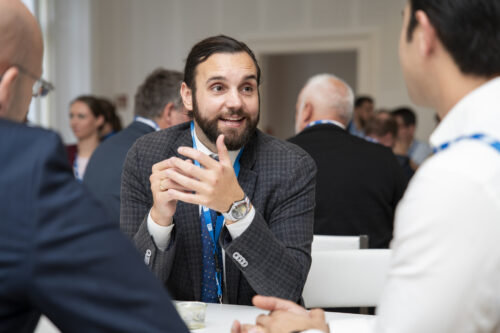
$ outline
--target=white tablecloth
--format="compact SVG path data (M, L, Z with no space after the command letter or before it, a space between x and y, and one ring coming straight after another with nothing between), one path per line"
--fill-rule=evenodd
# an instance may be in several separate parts
M221 304L208 304L207 309L205 323L205 328L190 331L194 333L229 333L234 320L238 320L242 323L255 323L256 317L260 314L269 312L250 306L233 305ZM332 312L325 312L327 322L331 320L342 319L357 319L364 320L374 318L374 316Z
M234 320L238 320L242 323L254 323L257 316L262 313L267 313L267 311L261 310L255 307L249 306L218 304L208 304L206 313L205 328L190 331L194 333L229 333ZM354 314L330 312L326 312L326 320L355 319L364 320L374 318L373 316ZM35 332L38 333L50 333L59 332L51 322L43 315Z

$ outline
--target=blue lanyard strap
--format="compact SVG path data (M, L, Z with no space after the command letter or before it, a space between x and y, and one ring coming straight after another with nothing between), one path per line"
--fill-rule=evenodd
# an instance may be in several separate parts
M482 142L490 146L496 150L500 153L500 141L499 141L492 137L484 134L478 133L477 134L467 135L461 136L455 139L445 143L435 148L434 149L434 153L437 153L444 150L448 148L453 144L460 141L465 140L477 140Z
M219 300L223 299L222 298L222 290L221 286L222 276L222 271L220 268L222 264L218 262L218 252L217 241L219 238L224 222L224 217L218 213L216 220L217 221L213 221L210 213L210 209L206 206L202 206L201 208L203 216L206 226L214 245L214 249L213 252L215 260L216 266L216 280ZM240 158L244 149L242 147L233 165L234 172L237 179L239 174L240 168ZM194 123L195 122L191 121L190 126L191 133L193 146L194 149L197 149L195 135ZM201 167L200 163L196 160L194 160L194 164L199 167Z

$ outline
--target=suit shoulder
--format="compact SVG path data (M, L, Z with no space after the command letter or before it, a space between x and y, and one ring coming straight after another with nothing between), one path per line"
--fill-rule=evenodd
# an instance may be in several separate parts
M314 162L311 156L303 149L297 145L293 143L279 139L258 131L257 134L257 138L260 154L268 155L277 161L285 160L291 163L296 163L299 161L303 160L305 163L314 165Z

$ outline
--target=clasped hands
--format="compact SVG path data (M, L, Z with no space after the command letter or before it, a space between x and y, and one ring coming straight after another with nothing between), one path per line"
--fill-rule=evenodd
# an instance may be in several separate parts
M178 153L188 158L187 161L177 157L169 158L153 165L150 180L154 203L150 213L152 218L158 225L169 226L172 222L172 218L175 213L177 201L202 205L219 212L227 212L234 201L240 200L244 197L244 193L238 182L225 144L223 135L219 135L216 142L216 147L218 152L219 162L203 153L190 147L178 147ZM202 168L195 165L192 160L198 161ZM232 221L226 221L228 225Z
M258 316L255 324L242 324L237 321L234 322L230 333L283 333L298 332L310 329L314 329L328 333L329 329L325 321L324 311L320 309L315 309L308 311L302 307L290 301L274 297L261 296L257 295L252 300L253 304L259 308L271 311L266 315L263 314Z

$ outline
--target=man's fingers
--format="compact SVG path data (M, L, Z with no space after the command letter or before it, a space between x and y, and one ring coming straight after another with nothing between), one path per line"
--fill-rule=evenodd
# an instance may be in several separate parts
M172 169L168 169L170 170L166 170L166 174L167 178L172 180L178 184L191 191L199 192L203 192L207 191L207 186L205 183L201 182L198 180L185 175L178 172Z
M313 319L322 320L320 321L325 321L325 314L323 310L321 309L314 309L309 312L309 316Z
M220 134L217 139L216 142L217 152L218 150L219 161L227 165L232 165L231 162L228 152L227 148L224 142L224 138L225 138L223 134Z
M172 167L171 160L173 158L170 158L166 159L154 164L152 167L152 173L158 172L167 168Z
M200 165L208 169L212 168L217 165L218 162L207 155L198 150L194 149L190 147L183 146L178 148L178 153L193 160L198 161Z
M253 297L252 302L255 306L265 310L274 311L281 310L291 312L299 315L303 315L309 313L304 308L293 302L275 297L257 295Z
M164 178L159 181L159 187L160 191L164 191L172 189L174 189L182 191L189 191L191 190L187 188L168 178Z

